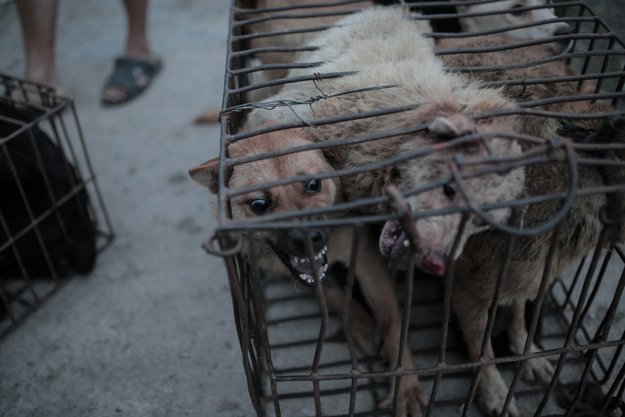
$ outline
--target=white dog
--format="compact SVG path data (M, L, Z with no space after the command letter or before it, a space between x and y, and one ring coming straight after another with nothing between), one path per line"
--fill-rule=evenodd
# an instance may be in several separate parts
M462 6L456 6L459 13L493 13L488 15L463 17L459 19L464 32L473 32L511 28L516 26L531 25L526 27L507 30L499 34L516 39L527 40L542 39L554 36L571 34L573 30L566 22L548 22L557 18L553 8L547 7L546 0L502 0L500 1ZM558 53L563 51L570 41L559 41L549 45L554 51ZM538 8L525 10L530 7L538 7Z

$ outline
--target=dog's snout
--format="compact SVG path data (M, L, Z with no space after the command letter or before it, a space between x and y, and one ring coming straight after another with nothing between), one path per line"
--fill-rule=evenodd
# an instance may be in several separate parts
M312 248L315 253L321 251L327 243L328 239L327 234L321 230L315 229L308 231L308 233L302 230L295 229L290 231L289 236L290 245L291 245L293 253L302 256L306 256L306 243L307 235L310 239Z
M327 243L327 235L321 231L320 230L316 230L312 232L311 233L311 237L313 245L313 249L316 251L320 251Z
M424 268L433 274L439 276L444 276L447 270L445 260L445 256L439 253L430 253L423 259L423 264Z

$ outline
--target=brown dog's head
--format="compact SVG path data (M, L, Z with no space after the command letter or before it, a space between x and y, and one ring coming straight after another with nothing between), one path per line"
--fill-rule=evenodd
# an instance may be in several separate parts
M322 179L314 178L304 182L296 182L233 196L230 201L232 218L236 220L262 216L272 213L288 212L317 207L331 206L340 199L339 181L335 179ZM297 279L307 285L314 284L312 268L316 268L321 279L325 278L327 267L327 234L323 230L315 229L306 231L296 228L287 230L257 233L253 237L270 246ZM302 175L312 175L333 170L320 150L309 150L238 164L233 167L228 186L234 190L241 188L268 183L277 180ZM238 141L229 146L230 158L250 156L310 144L310 140L301 129L289 129L259 135ZM189 170L190 176L199 183L207 187L215 194L218 190L218 175L219 159L213 159ZM309 259L306 244L308 238L311 242L315 259ZM273 269L279 268L278 263L265 260L263 267Z

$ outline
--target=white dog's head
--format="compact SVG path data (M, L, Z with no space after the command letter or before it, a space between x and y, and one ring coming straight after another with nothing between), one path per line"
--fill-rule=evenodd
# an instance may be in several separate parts
M490 158L520 156L522 151L518 143L508 139L495 137L485 142L475 142L469 145L447 149L440 149L427 156L397 165L394 184L401 190L413 190L439 181L451 175L451 167L454 163L454 155L460 155L467 161L484 161L467 165L463 170L463 190L476 205L515 200L525 191L525 172L521 167L502 174L498 173L479 174L480 170L495 166L487 162ZM489 225L473 213L463 230L456 252L451 252L463 217L459 210L450 214L421 216L414 219L415 247L411 248L406 233L398 220L392 219L386 222L379 238L379 249L388 259L390 265L399 270L407 269L409 257L415 257L417 268L442 277L446 272L449 261L456 259L470 236L487 229ZM447 183L407 197L406 202L410 210L419 215L429 211L458 208L466 203L457 183ZM445 117L439 117L432 122L428 129L440 137L435 141L477 132L478 126L460 113ZM482 132L500 132L515 126L516 117L501 117L493 120L483 122L478 129ZM512 211L507 208L489 211L489 216L494 222L505 223ZM423 148L424 142L412 140L401 145L401 152L408 152Z
M460 23L465 32L473 32L497 29L503 29L523 25L532 25L527 27L503 31L501 35L517 39L528 40L542 39L554 36L570 34L574 31L568 24L561 22L542 23L536 25L532 24L551 20L557 18L552 8L547 7L525 10L526 7L546 6L546 0L501 0L501 1L463 6L457 6L458 13L478 13L499 12L495 14L460 18ZM548 45L557 53L564 51L570 43L569 41L559 41Z

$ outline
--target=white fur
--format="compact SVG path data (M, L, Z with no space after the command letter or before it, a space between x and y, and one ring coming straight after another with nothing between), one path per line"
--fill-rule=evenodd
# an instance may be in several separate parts
M491 15L468 17L464 17L460 19L460 23L464 31L468 32L472 32L496 29L505 29L513 26L539 22L556 18L552 8L542 8L526 11L518 15L514 15L512 7L519 5L524 7L541 6L546 4L546 0L503 0L501 1L463 6L456 6L459 13L470 13L491 12L508 11L505 13L499 13ZM529 27L506 31L501 33L501 35L517 39L541 39L555 35L557 31L569 27L565 22L551 22Z
M464 104L490 99L499 101L503 107L509 104L495 89L481 89L477 83L469 84L464 77L445 72L443 65L432 53L434 42L421 34L432 31L427 21L416 21L409 18L402 7L374 7L349 16L339 21L337 26L322 33L309 44L319 46L319 50L306 54L305 61L325 63L312 69L294 69L289 72L289 77L340 72L360 71L354 76L311 82L290 83L284 86L280 93L266 100L268 102L279 100L305 100L324 94L329 95L361 88L396 84L398 88L367 92L368 101L360 103L360 111L379 109L389 104L398 105L437 101L448 97ZM300 118L312 120L326 114L330 115L337 114L332 110L328 111L328 102L337 100L321 100L313 104L312 109L307 105L289 107L279 107L271 110L257 109L251 112L248 117L247 128L253 128L268 120L296 121Z
M253 128L268 120L280 120L284 122L306 121L313 124L320 119L341 115L355 114L403 105L419 105L413 110L380 117L353 120L339 124L326 124L307 129L308 133L322 141L351 137L378 131L385 131L421 123L429 123L437 116L445 117L454 113L471 114L515 108L515 104L503 96L499 89L487 89L459 74L448 73L441 62L432 52L433 41L421 35L430 31L427 22L412 20L402 8L377 7L355 14L340 21L337 27L328 30L311 42L321 48L307 56L306 60L326 62L317 68L291 70L289 76L317 73L321 74L357 71L354 75L288 84L281 91L266 101L304 101L324 95L329 96L308 104L280 107L271 110L255 109L250 114L246 127ZM422 132L392 141L376 141L349 147L339 159L338 168L374 163L407 150L433 145L433 138ZM518 169L501 176L493 175L480 177L468 182L469 194L478 201L501 201L515 198L524 191L524 170ZM460 148L404 163L398 168L402 175L394 183L404 190L449 175L449 163L452 152L465 152ZM448 256L460 215L436 217L440 227L427 228L429 236L423 236L423 242L437 242L437 248L423 246L424 253L434 250ZM384 193L384 179L365 172L357 178L343 178L345 195L351 200ZM439 189L416 195L409 200L413 210L461 205L462 200L449 201ZM476 127L484 131L510 131L516 128L516 117L507 117L478 123ZM515 141L495 138L489 142L494 155L519 155L522 149ZM483 147L474 146L466 157L483 157L487 154ZM393 86L388 88L356 93L340 94L374 86ZM493 214L501 222L509 215L506 209ZM468 226L465 238L484 228ZM361 184L372 183L370 188Z

